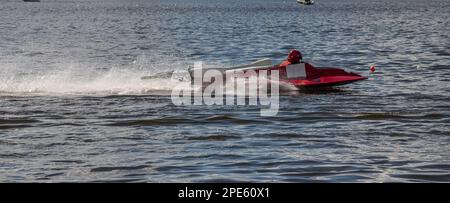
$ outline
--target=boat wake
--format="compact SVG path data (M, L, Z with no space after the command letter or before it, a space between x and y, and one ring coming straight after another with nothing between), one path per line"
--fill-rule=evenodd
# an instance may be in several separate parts
M140 78L144 75L154 74L156 71L150 68L130 67L112 67L108 69L93 67L87 67L82 65L66 64L52 70L32 70L24 68L18 68L14 66L4 66L0 67L0 95L21 96L44 95L86 95L97 96L120 95L134 95L163 94L170 93L171 88L183 81L175 81L170 78L162 77L156 77L149 80L143 80ZM175 67L168 64L164 65L168 67Z

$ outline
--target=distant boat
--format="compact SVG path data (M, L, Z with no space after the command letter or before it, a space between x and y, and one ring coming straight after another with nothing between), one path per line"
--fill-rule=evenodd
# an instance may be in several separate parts
M298 3L306 5L310 5L314 4L314 1L312 0L297 0Z
M40 2L40 0L22 0L25 2Z

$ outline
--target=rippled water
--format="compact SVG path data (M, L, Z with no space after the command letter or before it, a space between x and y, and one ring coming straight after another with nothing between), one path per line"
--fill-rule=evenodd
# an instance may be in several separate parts
M300 6L293 0L280 1L258 0L240 1L236 0L102 1L45 1L34 3L1 0L0 9L0 149L0 180L4 182L40 181L45 182L117 181L136 182L217 182L228 181L289 182L450 182L450 55L449 24L450 2L446 0L421 1L417 0L380 1L358 0L320 0L313 6ZM310 93L296 91L282 92L279 115L272 117L261 117L259 106L174 106L169 98L172 81L162 78L146 81L140 80L141 76L172 70L181 70L199 60L211 65L224 67L268 57L280 62L291 48L301 49L307 61L316 65L341 67L368 75L368 67L375 64L377 71L366 81L349 85L332 92Z

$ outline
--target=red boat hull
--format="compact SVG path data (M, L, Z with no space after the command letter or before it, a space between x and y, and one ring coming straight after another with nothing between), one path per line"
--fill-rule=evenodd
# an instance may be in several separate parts
M279 72L279 80L282 82L288 83L298 88L303 89L311 89L343 85L363 80L368 79L368 78L352 72L346 72L345 70L338 68L317 68L308 63L299 63L297 64L291 64L286 66L262 67L243 67L222 70L218 69L213 69L220 71L222 76L225 77L222 79L226 80L226 75L229 70L230 72L239 71L244 72L250 70L254 70L258 75L261 71L265 71L264 74L270 73L275 70ZM189 73L191 77L191 81L194 80L194 70L190 68ZM207 69L201 69L203 75ZM208 84L211 82L203 82L203 86Z
M355 73L350 72L346 72L345 70L338 68L317 68L305 62L304 67L304 77L296 78L289 78L289 74L286 68L280 70L281 81L286 82L295 86L298 88L316 88L329 87L343 85L359 81L368 79L368 78Z
M343 85L351 83L358 81L367 79L367 77L357 76L322 76L324 77L319 77L315 79L311 80L297 79L299 80L291 80L285 81L299 88L308 88L327 87Z

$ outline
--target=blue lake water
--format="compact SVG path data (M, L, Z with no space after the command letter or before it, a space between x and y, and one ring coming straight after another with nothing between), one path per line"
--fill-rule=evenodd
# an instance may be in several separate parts
M450 40L449 36L450 2L446 0L380 0L317 0L314 6L303 6L292 0L169 0L165 1L147 0L43 1L39 3L0 0L0 182L236 182L240 181L263 182L450 182ZM226 67L265 58L280 62L293 47L301 50L306 61L318 66L340 67L367 75L370 66L375 65L377 70L365 81L341 87L338 91L319 93L284 91L280 96L280 108L277 116L262 117L258 106L174 106L169 95L174 82L164 78L143 81L139 77L172 70L184 70L198 60L210 66Z

